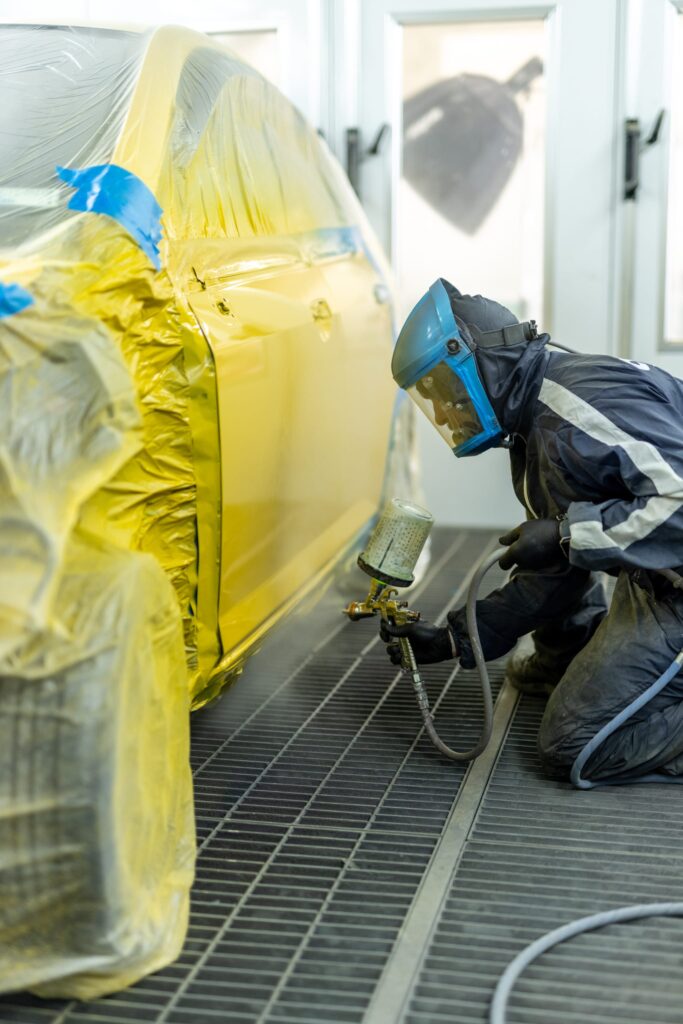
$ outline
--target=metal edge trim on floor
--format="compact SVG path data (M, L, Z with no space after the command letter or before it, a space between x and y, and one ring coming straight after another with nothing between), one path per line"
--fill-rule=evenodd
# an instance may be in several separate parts
M441 838L410 909L390 957L379 980L363 1020L363 1024L394 1024L401 1019L423 961L425 952L457 868L462 853L504 742L516 708L519 695L506 680L496 702L491 740L484 753L473 762L463 784Z

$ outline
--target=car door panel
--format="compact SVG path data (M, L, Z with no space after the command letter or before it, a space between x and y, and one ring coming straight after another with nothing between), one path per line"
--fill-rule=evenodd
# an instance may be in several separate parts
M376 275L363 254L358 252L312 265L303 261L271 276L260 275L248 285L223 282L193 294L190 302L212 350L216 366L220 439L222 522L219 619L223 649L238 654L244 643L313 580L359 532L376 510L389 431L392 391L385 380L390 350L389 310L375 298Z

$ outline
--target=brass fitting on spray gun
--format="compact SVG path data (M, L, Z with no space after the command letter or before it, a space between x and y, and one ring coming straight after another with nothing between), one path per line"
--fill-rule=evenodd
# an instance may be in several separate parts
M352 601L342 610L354 624L361 618L368 618L379 613L385 622L395 626L403 626L408 623L418 623L421 613L408 607L408 601L397 601L398 592L394 587L390 587L378 580L373 580L368 597L363 601ZM408 637L397 637L402 659L401 668L404 672L410 674L420 710L423 717L428 716L430 724L433 722L427 693Z
M397 589L373 578L370 590L366 598L360 602L351 602L343 611L353 622L379 614L385 622L399 626L420 620L421 612L409 609L407 602L397 600L399 593ZM402 637L398 639L402 655L402 669L410 674L419 708L424 716L428 715L431 724L432 719L428 697L408 638Z
M366 598L360 602L351 602L343 611L353 622L365 618L372 617L379 613L384 621L397 625L402 625L420 620L420 612L409 609L406 601L397 601L399 590L373 578L370 590Z

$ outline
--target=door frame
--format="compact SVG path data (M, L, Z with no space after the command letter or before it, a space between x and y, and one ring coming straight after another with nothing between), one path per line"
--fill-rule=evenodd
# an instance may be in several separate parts
M654 363L683 378L683 345L667 344L664 339L666 280L667 220L669 183L671 81L675 38L676 18L683 15L683 0L632 0L629 27L629 46L633 67L633 77L630 116L637 117L645 133L661 108L666 111L659 142L640 155L640 184L631 214L633 222L631 251L626 254L630 267L624 298L624 318L628 326L631 353L635 359Z

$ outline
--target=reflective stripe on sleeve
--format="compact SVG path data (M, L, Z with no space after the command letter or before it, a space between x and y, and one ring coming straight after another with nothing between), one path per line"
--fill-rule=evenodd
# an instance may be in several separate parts
M618 446L624 451L637 469L652 482L657 494L647 498L642 506L633 510L624 521L605 530L598 519L571 524L571 545L577 549L624 548L635 542L643 539L665 522L683 506L683 481L653 444L634 438L589 404L558 383L546 378L543 382L538 399L559 416L597 441L612 447Z

